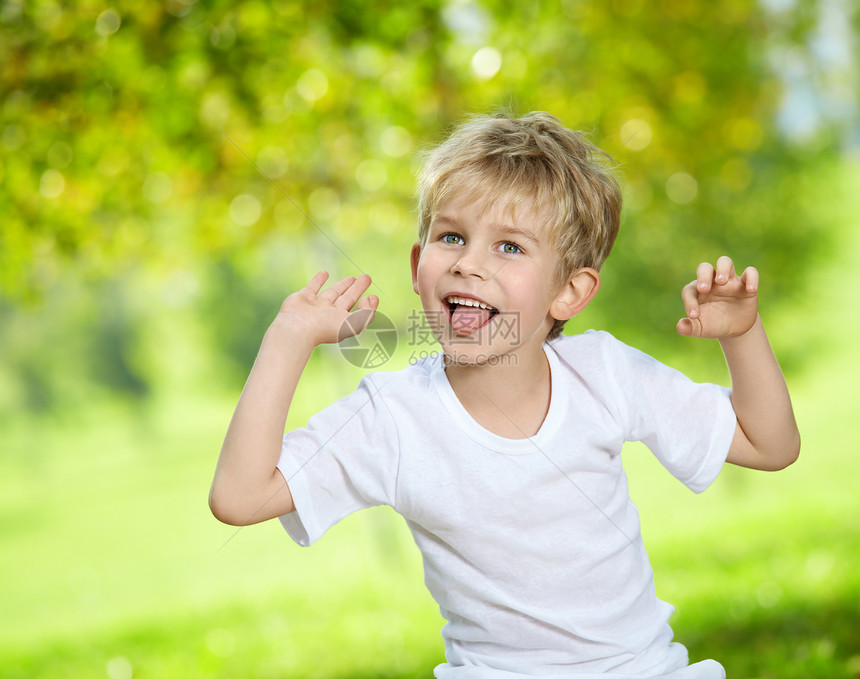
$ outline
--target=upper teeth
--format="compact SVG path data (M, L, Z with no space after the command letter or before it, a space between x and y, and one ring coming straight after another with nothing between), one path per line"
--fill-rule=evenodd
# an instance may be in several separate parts
M494 310L494 307L491 306L477 300L451 296L446 299L448 304L452 304L463 305L473 307L477 307L488 310Z

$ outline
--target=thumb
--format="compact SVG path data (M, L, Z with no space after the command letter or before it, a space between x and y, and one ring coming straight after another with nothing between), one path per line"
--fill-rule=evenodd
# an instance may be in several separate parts
M372 322L374 315L374 309L363 308L355 311L349 314L341 325L339 329L337 341L339 342L349 337L355 336L361 332Z
M681 318L676 325L676 329L679 334L683 336L698 336L700 333L701 326L700 322L687 318Z

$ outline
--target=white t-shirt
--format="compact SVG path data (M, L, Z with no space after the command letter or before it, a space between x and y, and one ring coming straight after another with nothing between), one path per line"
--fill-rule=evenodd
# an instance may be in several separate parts
M687 650L673 640L668 620L674 609L656 598L652 572L641 538L638 512L630 498L620 455L624 441L642 440L673 475L697 493L710 486L724 463L736 423L727 388L697 383L600 331L581 335L559 338L543 345L551 368L552 397L546 418L536 436L519 440L502 438L478 425L462 407L449 384L439 355L397 372L368 374L356 391L310 419L307 427L286 434L278 466L288 483L297 511L280 518L285 528L297 543L309 546L337 521L366 506L390 505L405 518L422 553L426 583L447 622L443 629L447 663L436 668L437 679L510 679L517 676L584 677L612 673L617 677L660 677L681 670L677 677L723 677L718 663L688 666Z

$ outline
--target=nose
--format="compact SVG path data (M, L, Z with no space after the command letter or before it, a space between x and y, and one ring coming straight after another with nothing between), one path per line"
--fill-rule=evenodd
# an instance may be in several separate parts
M488 274L485 258L479 253L477 248L466 246L463 251L460 257L452 267L452 272L467 277L473 276L485 280Z

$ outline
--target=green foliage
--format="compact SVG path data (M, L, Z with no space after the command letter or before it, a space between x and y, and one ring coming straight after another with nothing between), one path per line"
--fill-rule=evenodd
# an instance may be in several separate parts
M56 305L64 285L93 296L110 316L94 326L103 335L105 368L79 377L130 393L148 393L157 378L125 357L138 351L139 323L161 312L135 303L135 290L160 284L166 303L186 309L186 322L209 330L210 348L246 364L279 300L318 267L354 274L386 242L385 267L405 267L414 227L413 175L419 149L438 140L464 114L510 104L521 111L548 109L571 126L583 129L618 161L627 194L623 233L606 267L604 293L593 314L594 323L632 337L662 337L678 313L677 291L697 262L726 252L763 270L768 305L790 301L797 287L785 284L793 270L818 261L831 244L824 206L833 200L820 176L833 164L837 130L824 124L806 138L788 138L775 123L785 94L783 54L812 59L809 45L822 13L817 2L796 2L791 11L767 10L752 0L711 3L662 2L464 3L252 2L169 2L4 3L0 18L0 141L5 152L0 161L0 288L6 321L28 305ZM278 288L253 282L260 271L241 263L291 241ZM33 321L28 334L40 335L59 322L70 335L90 332L92 318L69 313ZM15 381L45 382L38 403L64 400L52 376L36 376L24 363L7 369ZM399 325L408 291L398 286L389 292L388 308Z

